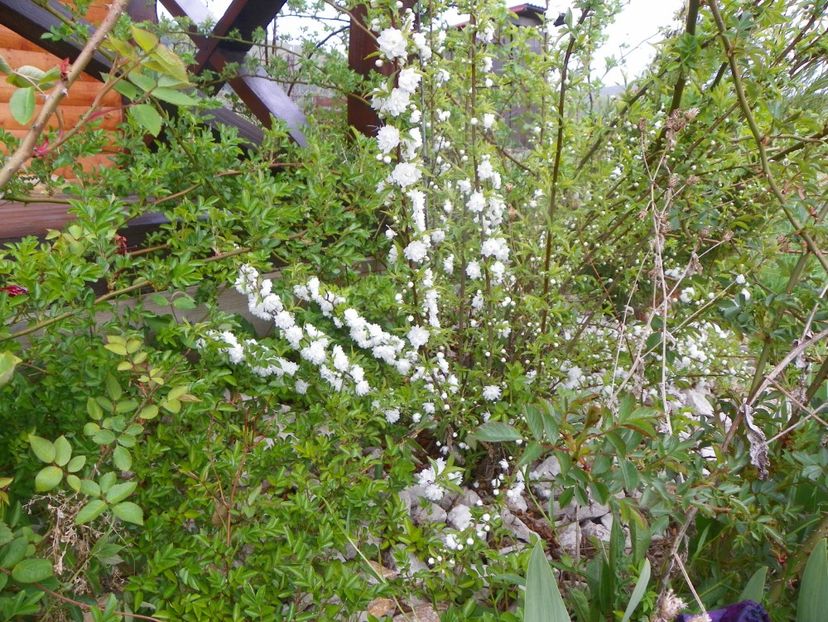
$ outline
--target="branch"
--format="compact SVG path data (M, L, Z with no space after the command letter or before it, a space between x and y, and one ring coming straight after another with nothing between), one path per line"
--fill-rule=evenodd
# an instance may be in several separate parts
M552 226L557 204L557 195L560 164L562 155L564 131L564 115L568 68L568 64L576 43L576 33L573 28L565 53L561 70L561 83L557 108L558 122L556 146L549 200L544 259L544 274L542 299L546 301L549 289L550 281L549 271L551 262L552 234ZM548 315L548 306L545 306L542 314L541 325L541 334L545 334ZM576 28L582 25L591 11L588 5L581 13L577 23Z
M740 107L745 117L755 141L760 158L763 173L773 194L779 203L786 217L795 230L796 234L802 238L811 253L815 255L827 273L828 271L828 261L814 241L799 222L796 216L787 204L772 175L762 137L754 118L745 94L738 66L736 62L734 49L726 34L726 27L718 7L716 0L710 0L709 6L717 25L729 65Z
M12 156L7 160L0 172L0 190L6 185L32 155L39 138L45 128L49 118L54 114L63 98L68 94L68 90L81 75L91 60L105 38L115 25L120 15L130 0L114 0L107 15L96 31L88 41L71 67L65 78L61 78L52 90L38 116L19 146Z

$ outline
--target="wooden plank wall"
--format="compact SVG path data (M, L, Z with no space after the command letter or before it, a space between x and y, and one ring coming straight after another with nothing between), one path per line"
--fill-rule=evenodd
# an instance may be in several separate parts
M58 65L63 60L47 52L35 43L28 40L5 27L0 26L0 53L13 68L23 65L30 65L46 71ZM101 83L85 73L71 88L67 97L62 101L57 114L53 116L48 125L49 128L73 128L80 117L88 108L101 89ZM10 114L8 103L15 88L7 83L4 79L0 79L0 127L19 139L26 133L27 128L18 124ZM103 98L102 105L105 111L99 125L108 132L114 132L123 119L120 95L113 91L109 93ZM81 158L79 162L85 171L94 170L101 166L111 166L112 162L107 153L114 153L114 146L105 149L105 154ZM95 0L90 6L85 18L92 23L98 23L105 17L109 4L104 0ZM55 173L69 178L73 177L71 169L61 169ZM39 98L36 115L43 98Z

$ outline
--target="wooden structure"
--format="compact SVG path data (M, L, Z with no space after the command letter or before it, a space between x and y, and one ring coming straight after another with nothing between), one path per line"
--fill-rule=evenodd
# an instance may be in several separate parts
M59 66L62 60L25 36L4 25L0 25L0 55L13 67L28 65L46 71ZM74 84L60 106L58 115L54 115L49 121L48 128L75 126L83 113L87 110L101 90L101 84L91 74L83 74L80 80ZM19 124L8 112L9 101L16 88L4 80L0 81L0 127L13 136L19 138L26 134L28 128ZM114 132L123 119L120 96L114 91L105 95L101 103L104 114L100 117L99 126L108 132ZM81 158L79 163L85 171L91 170L99 166L112 164L107 155L113 148L108 148L103 154ZM100 0L96 0L89 7L85 17L92 24L100 23L109 8ZM56 174L72 178L72 171L69 169L61 169ZM35 110L39 110L40 102Z
M44 40L42 36L72 17L65 5L72 0L0 0L0 52L13 67L26 64L48 69L64 59L74 60L82 49L83 41L69 39L60 41ZM220 71L229 63L241 63L252 46L226 37L233 31L239 32L241 40L250 40L256 28L267 28L287 0L230 0L230 4L208 37L192 31L191 38L197 47L196 62L191 69L197 74L206 70ZM302 130L305 122L303 113L278 85L260 70L256 73L229 78L229 85L263 126L269 127L274 117L285 122L293 139L302 146L305 140ZM70 221L66 202L43 197L43 201L27 202L0 201L0 243L30 235L44 235L48 229L59 229ZM110 71L111 63L104 54L97 53L87 68L84 78L75 84L60 108L65 125L71 125L97 95L102 75ZM376 41L361 19L365 12L357 9L351 22L349 60L352 69L363 76L374 70L373 60L366 58L377 50ZM205 114L205 123L212 125L230 125L236 128L240 136L251 144L259 144L264 136L260 127L227 109L216 109ZM373 110L358 98L348 97L348 120L358 130L368 135L376 132L379 122ZM198 25L211 17L201 0L159 0L161 4L175 17L187 17ZM14 89L4 83L0 88L0 119L3 129L9 130L16 136L22 136L27 129L13 122L7 112L7 101ZM156 0L131 0L128 11L135 21L156 20ZM105 98L104 105L113 109L104 116L103 127L113 132L122 120L119 98L114 94ZM86 16L89 30L106 14L108 0L94 0ZM134 236L133 230L143 230L157 222L157 215L142 216L142 222L133 222L125 232L130 242L143 236L143 231ZM105 164L108 157L104 154L83 163L88 169ZM405 6L413 5L413 0L405 0Z

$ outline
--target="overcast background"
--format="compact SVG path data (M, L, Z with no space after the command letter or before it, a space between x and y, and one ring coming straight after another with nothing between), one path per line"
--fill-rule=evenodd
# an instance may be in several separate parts
M604 57L613 56L623 61L620 66L610 71L603 79L606 85L622 85L638 76L654 56L657 44L663 39L658 32L665 26L673 27L679 24L684 0L628 0L613 24L609 27L607 43L599 50L593 72L596 77L602 77L605 71ZM305 29L309 32L323 32L323 26L308 18L283 17L278 20L281 32L298 33ZM209 10L217 19L229 4L229 0L206 0ZM550 13L555 16L569 7L570 3L565 0L550 1ZM451 21L464 21L462 16L455 14L447 17ZM523 3L518 0L508 2L509 7Z

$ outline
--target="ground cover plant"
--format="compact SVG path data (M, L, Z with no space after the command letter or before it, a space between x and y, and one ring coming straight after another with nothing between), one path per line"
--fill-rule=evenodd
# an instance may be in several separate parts
M377 39L376 74L362 83L346 71L336 46L305 57L323 88L359 89L381 119L373 138L355 134L337 109L312 112L302 148L277 124L259 148L203 125L209 80L186 73L193 51L181 37L187 23L134 24L122 16L91 42L116 61L109 83L127 98L116 166L68 181L51 173L102 146L94 118L70 136L4 136L3 200L25 200L43 188L68 192L75 221L64 230L6 245L0 259L0 618L58 620L413 620L638 621L765 620L820 621L828 603L828 455L826 421L828 251L825 224L825 1L688 1L680 30L668 33L651 68L618 98L602 97L594 53L620 3L582 1L536 28L518 27L500 2L482 0L456 5L470 20L459 26L446 24L447 1L412 4L378 1L366 8L365 25ZM72 70L41 74L3 63L0 68L18 89L13 114L39 131L31 102L70 83ZM152 210L168 221L137 246L127 247L118 233L129 219ZM284 59L261 55L276 81L288 81Z

